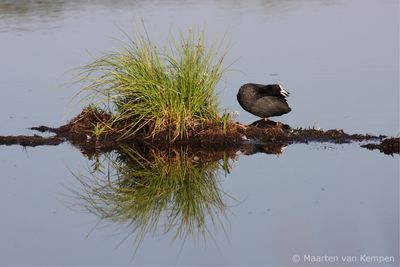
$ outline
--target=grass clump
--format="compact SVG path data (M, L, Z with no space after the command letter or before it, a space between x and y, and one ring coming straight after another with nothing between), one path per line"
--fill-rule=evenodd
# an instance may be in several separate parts
M194 126L208 122L217 122L221 121L218 111L218 104L215 89L224 71L223 63L226 51L220 52L215 45L206 46L204 32L197 33L190 31L186 36L181 35L177 42L171 35L164 49L160 49L145 35L139 34L127 44L123 50L110 53L83 68L83 81L90 82L83 90L89 90L92 96L99 97L101 102L107 105L113 116L109 126L121 133L121 137L129 137L139 131L143 131L152 136L162 132L168 133L169 140L188 137L188 133Z

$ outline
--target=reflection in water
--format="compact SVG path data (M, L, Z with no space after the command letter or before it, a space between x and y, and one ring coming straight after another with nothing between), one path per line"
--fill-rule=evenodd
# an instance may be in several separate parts
M258 153L273 154L278 155L283 153L285 148L289 145L288 144L277 142L278 143L262 144L256 144L258 143L251 144L251 143L244 146L239 150L245 155L250 155Z
M226 174L230 168L226 157L218 161L201 161L198 156L189 155L185 149L179 149L164 151L153 149L140 153L129 147L121 147L120 151L108 154L102 159L98 158L93 165L93 169L88 176L77 176L84 190L79 193L80 204L88 211L98 216L102 221L113 222L126 225L133 236L137 247L147 234L160 234L173 233L174 238L184 238L191 236L195 239L210 234L210 226L214 226L215 231L221 223L221 215L225 215L226 207L223 200L224 195L220 188L219 179L220 174Z
M209 1L210 3L204 1L184 0L154 1L156 0L144 1L145 0L126 1L114 1L100 0L98 1L84 0L3 0L0 3L0 31L25 31L49 29L60 27L64 25L61 20L70 16L75 16L77 12L113 9L133 10L153 3L159 6L163 6L167 7L174 6L181 6L206 4L211 5L215 8L228 9L244 15L249 12L250 9L260 11L266 14L271 14L284 12L305 5L315 4L332 5L336 3L328 0L318 0L314 1L304 0L263 0L251 2L247 1L233 1L229 0L217 1Z
M48 0L38 1L26 1L22 0L12 1L6 0L0 2L0 31L18 30L20 31L27 30L31 30L35 28L41 29L45 24L47 29L57 27L57 20L61 17L63 12L67 9L67 1L52 1Z
M134 236L135 245L139 246L147 234L172 234L174 240L178 238L184 240L190 235L195 239L201 237L205 240L206 234L211 235L211 229L217 230L224 227L221 218L225 217L227 206L222 197L229 197L221 190L219 180L221 176L225 176L231 169L230 161L236 160L236 152L239 151L246 155L258 153L281 154L286 145L273 143L269 145L265 144L248 143L240 147L237 151L196 151L184 147L166 150L160 150L153 148L143 148L140 152L132 147L121 146L119 150L101 155L86 155L94 160L88 175L75 175L79 181L82 188L78 190L79 206L96 215L102 221L127 225L129 235Z

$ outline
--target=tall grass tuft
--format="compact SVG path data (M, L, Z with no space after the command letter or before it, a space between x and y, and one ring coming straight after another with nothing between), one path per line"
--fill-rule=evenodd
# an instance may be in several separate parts
M207 45L205 41L204 32L196 32L190 31L185 36L181 34L178 40L170 36L164 49L159 49L145 34L138 34L134 39L130 39L122 51L112 52L83 67L82 80L90 83L82 90L89 90L92 95L99 98L102 103L106 104L114 116L110 126L121 132L122 138L131 136L139 131L144 131L148 134L153 136L161 132L167 132L170 140L187 137L190 130L196 125L204 123L222 121L218 114L218 104L215 89L224 71L223 64L226 52L218 48L215 44Z

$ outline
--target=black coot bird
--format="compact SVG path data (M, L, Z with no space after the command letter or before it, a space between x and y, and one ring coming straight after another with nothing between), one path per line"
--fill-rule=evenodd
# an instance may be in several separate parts
M241 86L237 95L237 99L242 108L247 111L266 120L270 117L283 115L291 111L291 109L287 103L286 98L290 93L285 90L278 84L273 84L265 85L259 84L249 83Z

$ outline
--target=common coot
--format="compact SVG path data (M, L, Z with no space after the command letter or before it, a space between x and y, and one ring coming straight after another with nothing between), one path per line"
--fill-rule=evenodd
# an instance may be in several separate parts
M281 85L277 84L273 84L265 85L259 84L249 83L241 86L237 95L237 99L242 108L247 111L253 114L266 120L270 117L283 115L291 111L291 110L285 98L289 96L289 92L283 89Z

